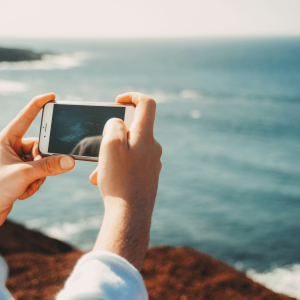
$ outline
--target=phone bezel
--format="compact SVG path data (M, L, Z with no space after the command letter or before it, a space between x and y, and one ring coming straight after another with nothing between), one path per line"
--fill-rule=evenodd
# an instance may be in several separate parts
M51 131L52 119L54 105L73 105L96 106L118 106L125 107L125 112L124 123L128 129L133 121L134 117L135 105L131 104L105 103L106 102L81 102L59 101L52 101L45 104L43 110L39 138L39 144L38 148L41 155L44 156L48 156L60 154L61 153L52 153L48 152L50 136ZM93 161L98 161L98 157L89 157L87 156L69 155L78 160Z

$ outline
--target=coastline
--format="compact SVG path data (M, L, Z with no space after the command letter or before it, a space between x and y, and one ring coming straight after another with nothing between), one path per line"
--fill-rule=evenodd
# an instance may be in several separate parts
M0 47L0 62L13 62L28 61L41 60L44 53L37 53L33 51L13 48L8 48Z
M177 54L165 45L156 44L158 53L150 57L145 46L133 51L137 45L127 48L126 55L118 56L122 43L113 46L81 44L29 42L23 44L19 42L0 44L11 48L33 49L38 52L48 48L55 53L62 53L62 57L52 55L51 60L45 55L41 61L9 62L0 62L0 89L2 118L1 123L2 129L15 115L17 107L22 107L33 95L47 91L49 86L63 99L82 101L95 97L102 99L114 99L119 83L126 83L145 88L145 93L153 93L152 97L159 100L158 109L156 137L164 146L164 169L151 230L151 244L187 245L214 256L247 273L250 278L267 286L272 290L299 298L299 271L295 269L299 264L299 239L295 238L295 233L299 232L297 196L300 188L294 183L299 181L298 166L295 162L298 144L296 139L299 122L299 110L295 98L299 93L299 88L290 74L298 74L293 43L277 43L275 47L266 47L266 52L261 53L262 46L259 42L239 63L238 69L226 64L229 50L218 54L218 47L210 47L201 53L204 58L215 52L218 63L206 62L210 74L198 72L203 66L203 59L191 56L194 65L188 69L184 68L185 59L179 64L172 77L169 73L168 53L174 53L174 60L179 62L183 52ZM60 176L43 186L43 193L28 202L17 202L10 216L18 222L86 250L92 248L92 242L101 223L102 209L98 193L93 193L88 183L81 179L89 177L89 167L81 166L67 176ZM79 64L80 68L65 67L68 49L79 51L92 56ZM138 52L152 58L144 64L142 57L137 56L138 65L143 67L128 70L128 75L123 71L125 62L131 62ZM208 75L218 71L214 67L220 70L218 82L227 82L229 93L215 85ZM152 82L155 77L151 67L162 58L160 82ZM68 197L64 196L64 189L52 190L58 179L60 186L77 186L68 190ZM248 70L248 60L256 71L255 76L244 77L243 70ZM35 136L39 129L39 124L33 124L30 135ZM230 47L231 53L243 49L243 44ZM200 46L187 45L186 51L201 50ZM135 77L137 72L143 72L142 68L148 72L142 79ZM191 84L187 85L185 80L188 74L193 74ZM282 57L276 66L274 59L281 53ZM231 74L232 83L226 81L226 74ZM182 191L189 194L182 203ZM247 82L250 93L246 92L243 82ZM92 53L97 50L101 57L93 57ZM68 216L64 215L71 205L72 209ZM266 83L256 87L254 81ZM178 172L183 166L187 167L184 172ZM267 52L272 54L268 58L263 55ZM262 62L265 68L261 69L258 62ZM115 66L115 59L122 63ZM248 272L252 267L254 275ZM269 80L264 82L265 74Z
M141 273L143 277L151 300L165 299L177 299L181 300L196 299L254 299L287 300L296 299L284 295L275 293L248 278L245 274L208 255L187 247L181 247L157 246L149 249L147 253ZM9 269L9 277L6 284L15 299L54 299L72 270L76 261L85 253L61 241L48 237L37 231L27 229L23 226L7 220L0 228L0 253L7 262Z

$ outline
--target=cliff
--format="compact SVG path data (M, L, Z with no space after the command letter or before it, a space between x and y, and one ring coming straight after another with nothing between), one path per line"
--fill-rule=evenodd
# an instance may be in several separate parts
M29 61L35 60L39 60L41 59L43 54L41 53L37 53L30 50L25 50L8 48L4 48L0 47L0 62L6 61L7 62Z
M296 299L275 293L246 277L244 273L238 271L218 260L200 252L186 247L176 248L165 246L160 246L149 249L141 272L148 291L150 300L188 300L193 299L202 300L206 299L227 300L287 300ZM26 229L22 226L7 220L0 228L0 253L5 259L9 267L9 277L6 285L16 299L29 300L54 300L55 296L62 287L65 281L71 272L76 262L84 253L63 242L48 237L38 232Z

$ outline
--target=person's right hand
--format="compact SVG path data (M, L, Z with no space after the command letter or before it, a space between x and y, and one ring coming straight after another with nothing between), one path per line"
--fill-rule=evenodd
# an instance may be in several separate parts
M121 119L110 119L105 126L103 139L101 144L98 167L89 178L91 182L98 185L104 200L105 208L105 215L101 231L95 249L107 250L123 256L139 269L142 264L148 245L151 219L158 186L159 175L162 165L160 160L162 153L162 147L154 138L153 133L156 105L154 100L143 94L134 92L118 96L116 100L119 103L132 103L136 105L134 120L129 130Z
M161 169L161 163L160 158L162 154L162 149L160 145L154 138L153 133L156 105L155 101L147 96L140 93L128 93L117 97L116 101L119 103L134 103L136 106L134 120L129 130L121 119L110 119L106 125L103 134L104 136L101 144L98 168L95 171L90 177L91 182L98 185L105 202L108 197L113 198L122 199L121 203L137 208L141 206L141 214L151 214L157 190L159 174ZM111 205L112 199L105 204L108 209Z

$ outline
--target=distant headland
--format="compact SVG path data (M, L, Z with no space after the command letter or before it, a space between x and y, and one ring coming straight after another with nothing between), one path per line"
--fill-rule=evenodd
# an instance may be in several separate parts
M0 47L0 62L13 62L26 61L41 60L44 53L39 53L29 50L18 49L10 48L6 48Z

